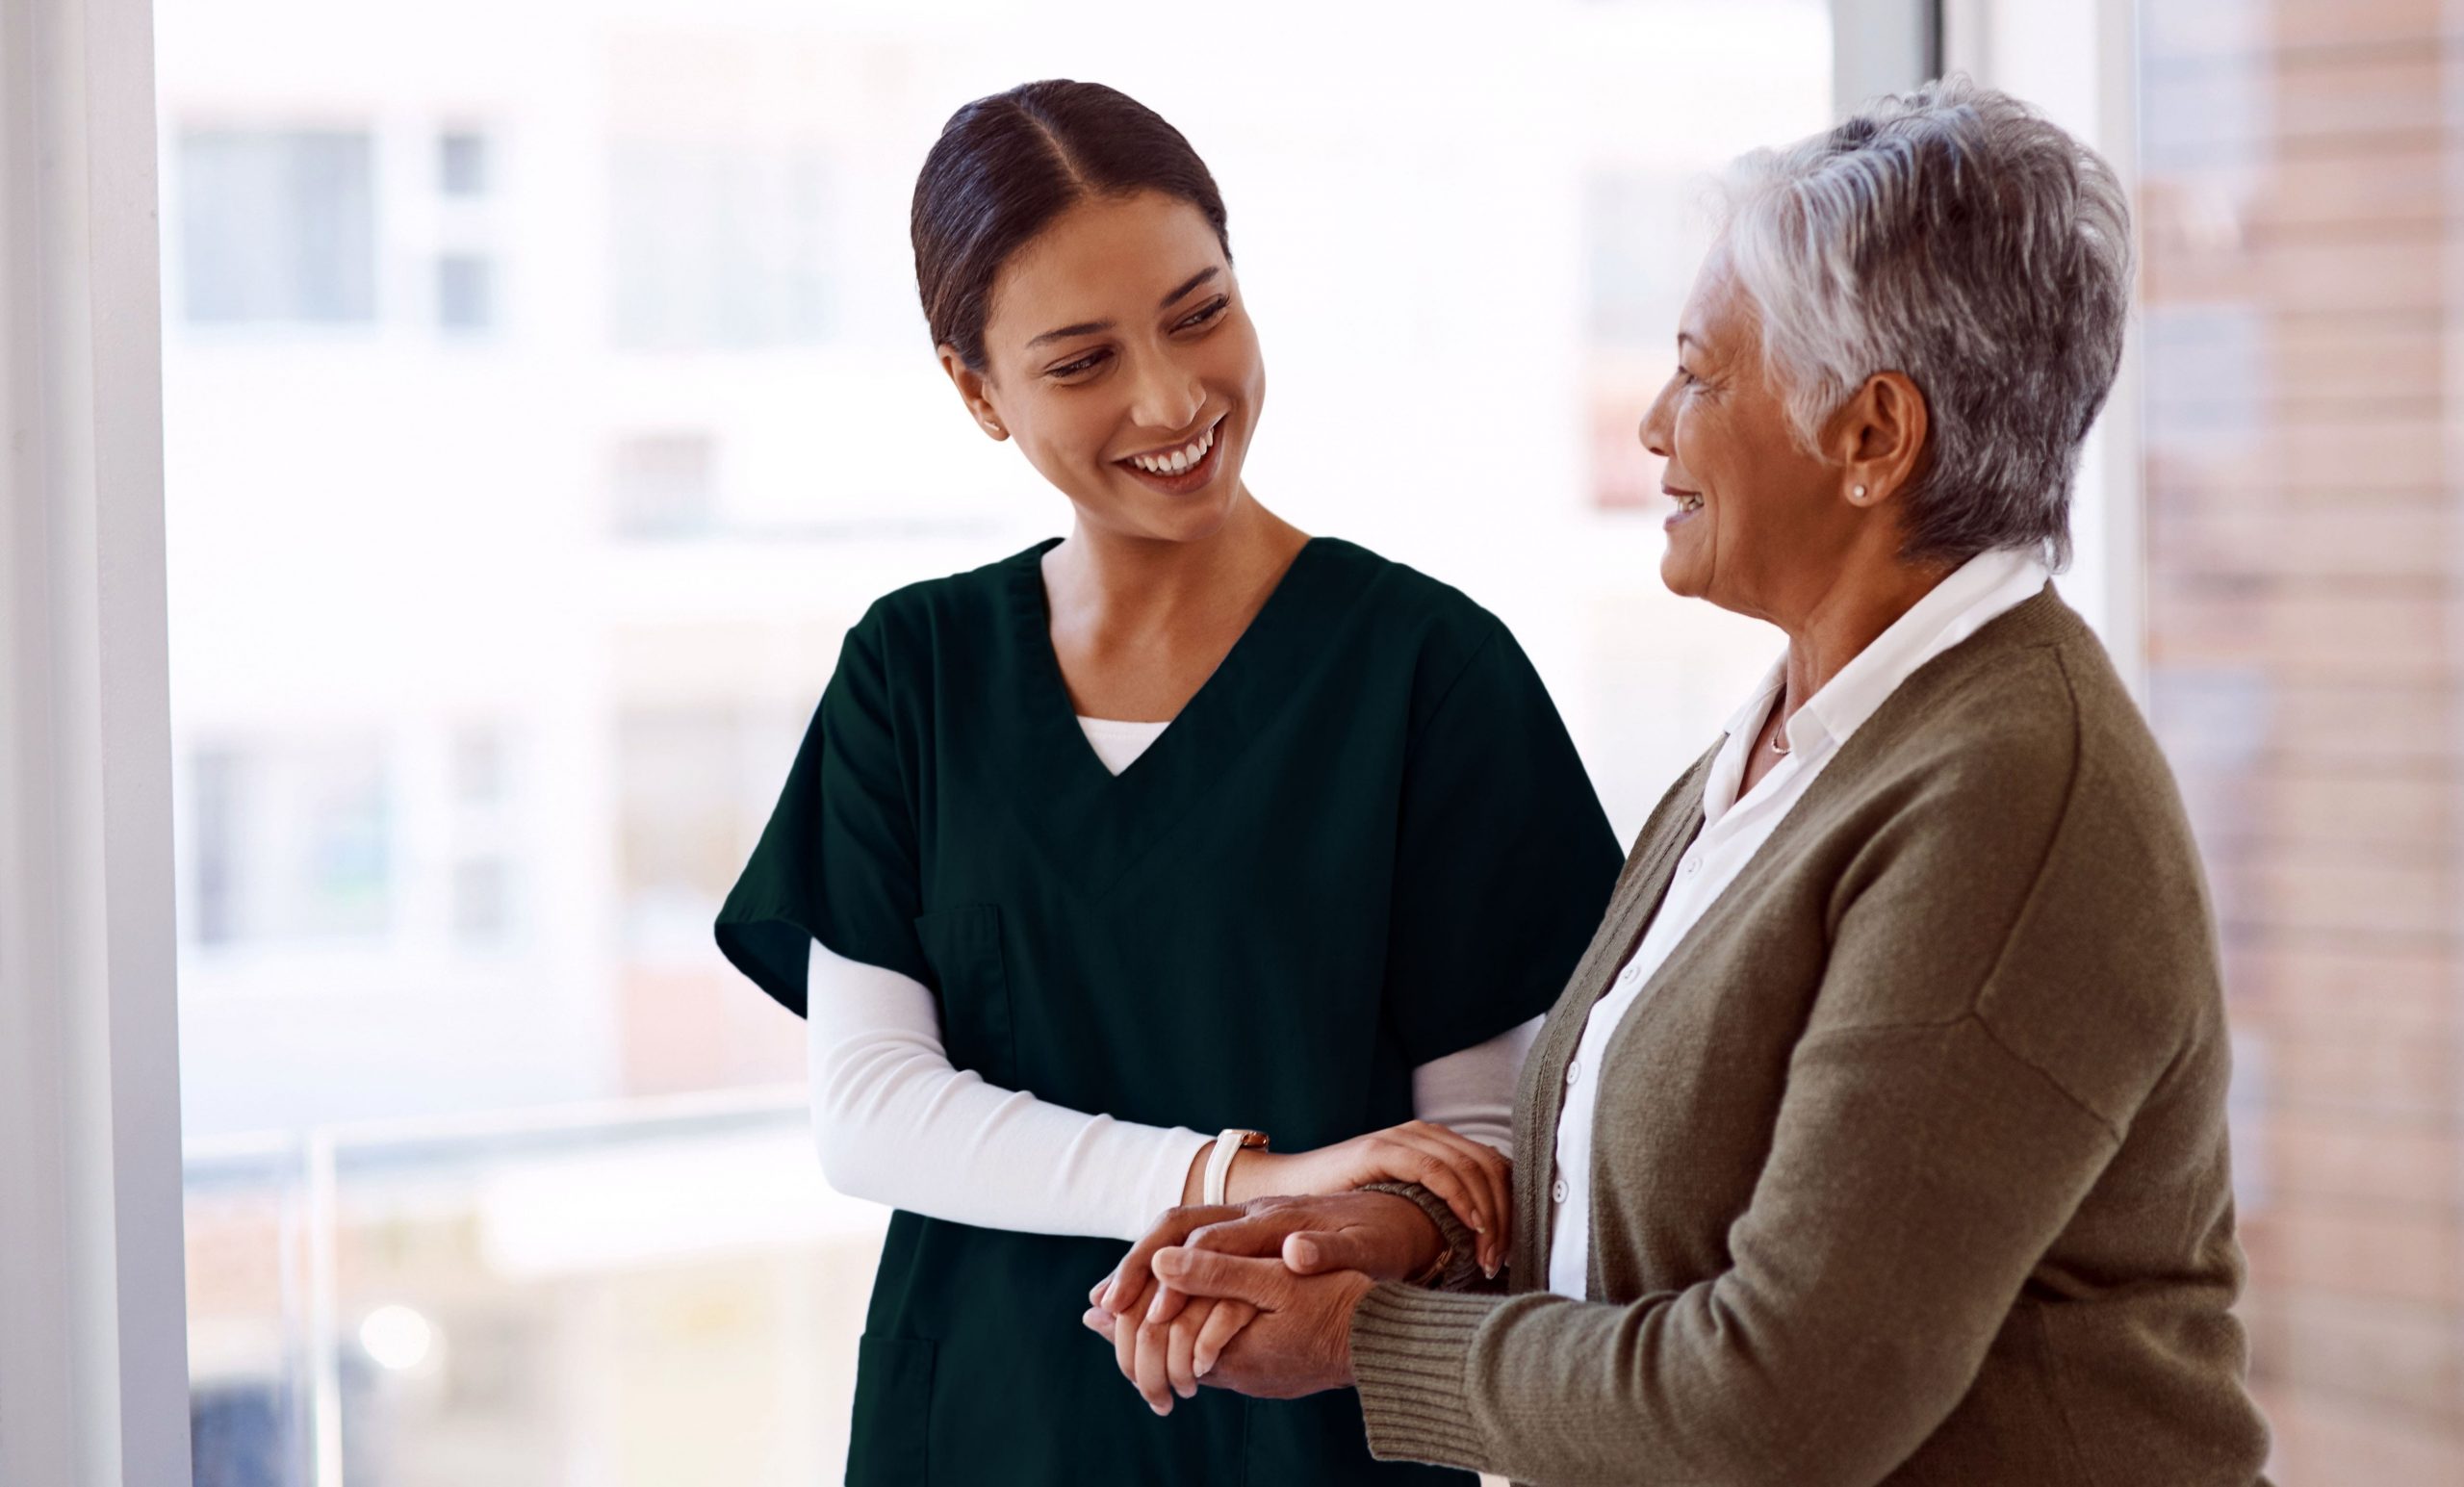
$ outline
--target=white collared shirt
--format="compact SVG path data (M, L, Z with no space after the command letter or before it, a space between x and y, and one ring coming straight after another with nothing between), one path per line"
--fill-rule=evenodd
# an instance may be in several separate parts
M1994 550L1972 558L1931 590L1807 701L1783 728L1789 753L1740 800L1737 793L1746 762L1784 683L1784 655L1726 725L1727 736L1705 782L1703 830L1680 859L1666 894L1629 961L1591 1011L1575 1057L1567 1068L1550 1188L1553 1213L1548 1289L1578 1299L1586 1296L1590 1252L1590 1176L1598 1064L1621 1022L1679 943L1756 855L1841 746L1911 675L1990 621L2040 592L2050 576L2038 551L2031 550Z

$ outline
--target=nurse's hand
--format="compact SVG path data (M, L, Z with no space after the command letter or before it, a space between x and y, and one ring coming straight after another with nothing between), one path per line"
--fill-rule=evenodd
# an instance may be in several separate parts
M1256 1315L1256 1307L1243 1300L1187 1296L1166 1289L1160 1281L1149 1281L1129 1315L1117 1316L1099 1304L1091 1304L1083 1321L1113 1344L1118 1368L1158 1416L1169 1415L1174 1397L1194 1397L1201 1378L1212 1370L1222 1349ZM1091 1303L1097 1302L1112 1281L1109 1275L1090 1295Z
M1416 1120L1313 1150L1290 1154L1245 1151L1235 1156L1227 1175L1226 1195L1235 1202L1275 1194L1342 1194L1375 1181L1416 1183L1439 1196L1476 1237L1482 1269L1493 1275L1504 1266L1511 1224L1511 1163L1502 1153L1439 1123ZM1193 1182L1202 1174L1201 1160L1192 1165ZM1185 1196L1194 1201L1196 1191L1185 1188Z

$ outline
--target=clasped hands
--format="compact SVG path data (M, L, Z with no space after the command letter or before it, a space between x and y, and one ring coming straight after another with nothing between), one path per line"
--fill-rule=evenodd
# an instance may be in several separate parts
M1172 1209L1091 1293L1085 1324L1112 1341L1120 1370L1159 1416L1169 1414L1174 1397L1194 1397L1200 1381L1260 1397L1290 1397L1352 1383L1348 1333L1353 1308L1374 1283L1422 1273L1437 1258L1444 1242L1426 1216L1411 1201L1386 1192L1266 1197L1238 1205Z

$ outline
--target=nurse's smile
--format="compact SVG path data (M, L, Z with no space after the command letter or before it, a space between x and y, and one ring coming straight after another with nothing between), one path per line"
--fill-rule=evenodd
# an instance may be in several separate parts
M1212 481L1220 468L1226 415L1219 414L1193 439L1116 459L1115 464L1152 489L1169 495L1185 495L1199 491Z

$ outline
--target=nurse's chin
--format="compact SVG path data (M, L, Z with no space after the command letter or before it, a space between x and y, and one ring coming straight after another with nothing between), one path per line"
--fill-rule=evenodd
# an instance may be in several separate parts
M1228 499L1199 501L1185 499L1168 508L1156 510L1153 502L1142 503L1142 508L1136 513L1139 526L1147 536L1160 540L1187 543L1203 542L1215 536L1227 525L1231 512L1231 502Z

